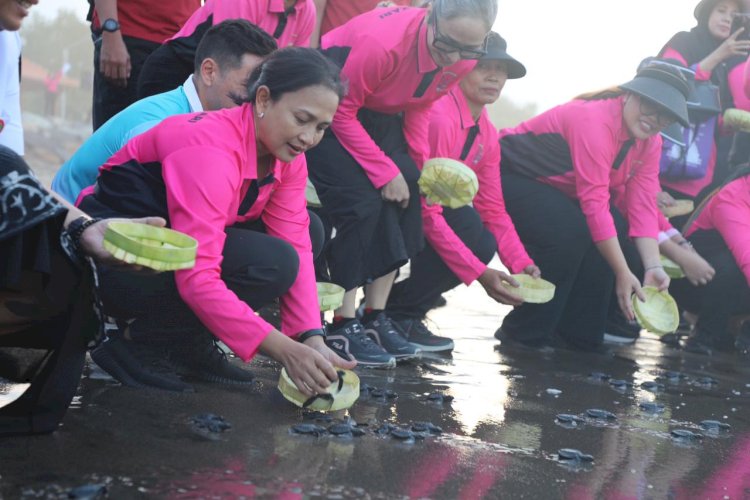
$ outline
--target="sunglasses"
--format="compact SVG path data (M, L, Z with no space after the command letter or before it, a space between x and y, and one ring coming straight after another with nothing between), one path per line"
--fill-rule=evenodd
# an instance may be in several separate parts
M487 54L487 36L480 48L469 48L458 43L440 32L438 25L439 12L436 10L434 13L434 37L432 45L436 50L446 54L454 53L458 52L460 58L467 60L476 60L481 58Z

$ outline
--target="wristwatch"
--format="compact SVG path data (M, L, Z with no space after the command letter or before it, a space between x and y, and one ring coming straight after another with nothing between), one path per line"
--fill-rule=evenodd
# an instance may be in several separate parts
M108 18L101 24L101 29L106 32L114 32L120 30L120 25L118 21L112 18Z

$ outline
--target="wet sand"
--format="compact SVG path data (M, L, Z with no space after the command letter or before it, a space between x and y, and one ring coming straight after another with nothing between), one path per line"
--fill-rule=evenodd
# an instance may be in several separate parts
M250 388L197 384L195 395L131 389L89 375L82 382L79 395L60 429L54 435L0 440L0 497L66 497L70 488L90 483L106 484L111 498L426 498L750 498L750 371L746 357L726 355L710 357L688 354L663 345L648 333L634 346L616 348L610 355L576 353L562 350L549 354L499 347L492 335L506 309L486 299L480 287L462 288L447 294L449 306L431 312L431 320L457 342L452 357L427 359L389 371L360 370L362 384L399 394L394 400L365 393L349 412L334 412L333 418L352 417L366 433L360 437L293 435L291 425L316 422L285 401L275 389L279 367L263 358L251 363L258 382ZM375 431L384 423L407 426L424 420L442 428L442 434L406 442ZM190 417L204 413L222 415L233 427L218 434L196 429ZM573 448L593 456L594 463L562 461L557 453L560 448ZM707 418L732 425L728 431L708 432L698 424ZM616 420L599 420L586 416L586 409L602 409L614 413ZM589 374L599 372L635 385L618 388ZM702 434L703 439L677 440L669 434L679 428ZM638 407L644 401L664 404L664 413L651 415ZM576 414L583 419L574 427L555 420L557 414ZM453 401L432 402L426 396L436 392L453 397ZM655 380L664 385L651 392L640 385ZM685 376L656 379L666 371L678 371Z

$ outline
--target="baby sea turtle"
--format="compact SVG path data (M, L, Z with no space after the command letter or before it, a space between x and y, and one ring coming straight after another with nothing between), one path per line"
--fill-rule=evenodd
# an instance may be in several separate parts
M629 388L633 386L633 383L627 381L622 379L611 379L610 378L609 383L612 387L619 389L625 389Z
M593 462L595 458L591 455L582 453L580 450L567 448L562 449L558 450L558 456L560 460L568 461L585 462Z
M327 431L331 434L337 436L351 436L353 427L347 423L334 423L327 428Z
M416 422L412 424L411 430L415 432L426 433L434 435L438 435L442 433L442 428L433 424L429 422Z
M731 425L726 423L715 420L702 420L699 425L703 430L718 432L723 431L727 431L731 429Z
M455 397L438 392L433 392L426 397L427 401L440 404L449 402L453 400Z
M666 371L662 373L661 377L671 381L678 380L686 379L687 375L677 371Z
M663 404L654 402L639 402L639 408L644 412L656 414L663 413L665 409L665 407Z
M677 440L684 441L694 441L702 439L703 435L699 433L695 433L689 430L685 429L673 429L670 434L673 438Z
M664 384L659 383L655 381L646 381L640 384L641 388L642 388L650 392L662 392L665 388Z
M196 429L206 431L213 433L219 433L231 428L233 426L221 416L209 413L199 414L191 417L190 422Z
M71 499L88 500L95 500L107 497L108 489L105 484L86 484L88 485L83 485L70 489L67 493L67 498Z
M322 412L316 411L305 411L302 415L304 420L314 420L318 421L331 422L334 418L330 415Z
M614 414L608 411L600 409L586 409L586 414L591 418L605 420L615 420L618 418Z
M718 385L718 381L711 377L707 376L705 377L701 377L696 379L695 382L700 385L707 386L709 386Z
M584 419L576 415L568 414L556 414L556 420L562 423L573 425L577 425L584 422Z
M296 424L291 427L291 431L296 434L310 435L319 436L325 434L326 430L324 427L309 423L302 423L300 424Z
M589 378L593 380L600 381L606 381L610 379L611 377L610 375L600 372L592 372L589 374Z
M392 430L396 428L397 427L392 424L388 423L382 423L375 431L376 434L383 435L390 434Z
M410 440L414 440L415 436L414 432L406 428L396 427L391 430L390 435L395 438L403 441Z

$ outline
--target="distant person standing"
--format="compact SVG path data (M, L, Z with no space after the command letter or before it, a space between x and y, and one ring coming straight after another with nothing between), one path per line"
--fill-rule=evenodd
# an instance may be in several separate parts
M0 145L8 147L19 155L24 155L24 147L23 130L21 121L20 100L20 69L21 39L16 31L6 30L0 30Z
M94 46L93 129L97 129L111 117L137 100L136 87L141 69L148 56L166 39L174 35L201 4L201 0L178 0L155 2L144 0L88 0L92 6L89 15ZM186 76L175 87L185 80Z
M315 7L312 0L207 0L204 6L195 12L174 36L166 41L148 58L138 82L138 97L142 98L172 90L181 84L193 72L193 64L197 47L206 32L210 27L228 19L244 19L258 26L276 39L280 48L289 46L308 47L315 23Z
M55 106L61 82L63 76L62 71L60 71L53 73L49 73L45 78L45 115L51 117L55 115Z

